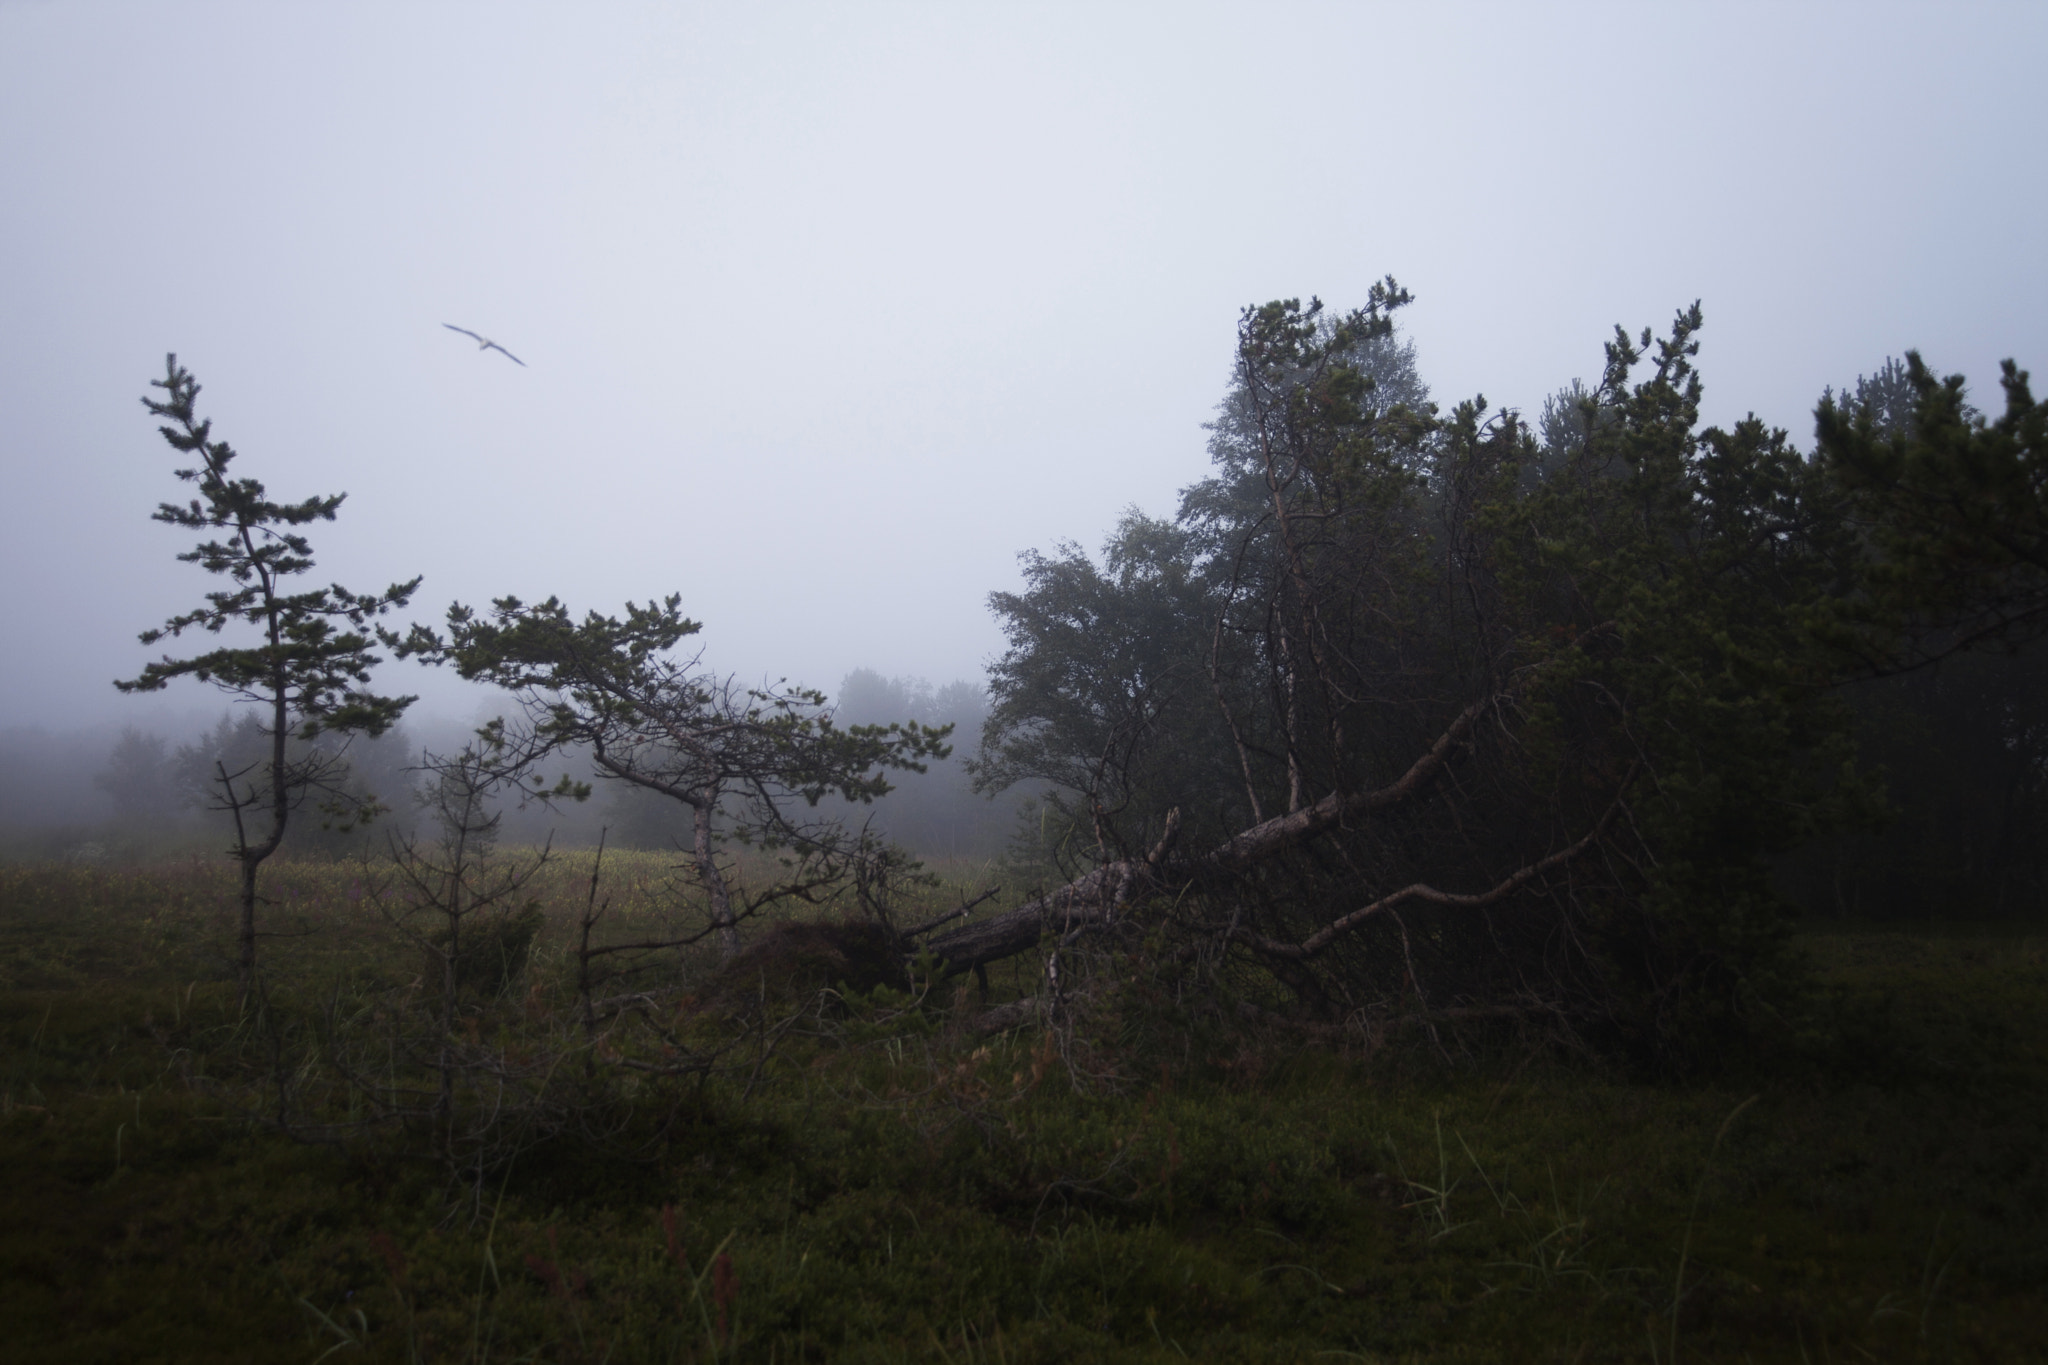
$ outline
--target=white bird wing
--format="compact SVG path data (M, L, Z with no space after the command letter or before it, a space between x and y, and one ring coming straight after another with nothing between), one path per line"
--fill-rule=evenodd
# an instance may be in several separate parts
M496 350L524 368L525 363L505 348L494 341L490 340L471 330L451 324L443 323L444 328L460 333L478 342L481 349L488 350Z

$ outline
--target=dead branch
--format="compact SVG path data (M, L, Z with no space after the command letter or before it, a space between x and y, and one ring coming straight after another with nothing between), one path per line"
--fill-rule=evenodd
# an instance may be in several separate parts
M991 887L978 896L943 914L920 925L901 931L900 937L906 939L917 937L930 932L953 920L966 916L975 908L993 898L1000 892L1000 887Z
M1341 936L1378 914L1388 912L1407 902L1418 901L1447 907L1476 909L1499 902L1546 873L1564 865L1590 848L1603 833L1621 803L1616 801L1590 831L1574 843L1539 860L1518 869L1485 891L1476 893L1447 892L1423 883L1411 884L1338 918L1297 944L1266 937L1240 925L1233 928L1231 938L1267 956L1299 961L1318 955Z
M1200 857L1177 863L1168 856L1178 820L1169 818L1167 835L1149 856L1107 862L1057 890L979 924L966 926L931 940L928 946L956 971L983 966L1035 948L1047 930L1064 935L1087 923L1113 918L1117 907L1141 890L1176 884L1203 885L1227 880L1347 822L1395 808L1423 793L1487 711L1508 699L1508 692L1483 697L1460 712L1433 745L1391 784L1362 793L1335 792L1314 803L1264 821Z

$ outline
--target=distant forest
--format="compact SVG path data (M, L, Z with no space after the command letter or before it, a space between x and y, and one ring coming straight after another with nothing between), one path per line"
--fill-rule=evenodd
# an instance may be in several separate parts
M260 754L266 739L254 710L229 710L206 732L183 736L112 725L57 732L31 726L0 730L0 768L16 779L0 792L0 855L118 861L180 850L215 853L227 817L216 809L215 764L244 767ZM866 808L828 799L821 808L856 825L871 819L874 832L924 858L989 860L1006 856L1026 793L976 794L965 766L977 749L989 704L982 684L962 679L936 688L927 681L859 668L846 675L831 706L836 719L849 726L910 720L952 728L950 757L929 763L928 771L891 774L892 791ZM294 822L285 849L294 856L331 857L380 848L389 834L416 830L422 752L454 753L469 735L461 725L406 722L377 738L326 741L346 755L351 790L378 799L387 809L368 826L341 831L315 817ZM657 850L688 842L687 821L673 803L622 783L600 784L588 802L505 810L505 838L536 843L552 835L559 847L594 844L603 829L610 845ZM583 776L589 763L566 754L556 766Z

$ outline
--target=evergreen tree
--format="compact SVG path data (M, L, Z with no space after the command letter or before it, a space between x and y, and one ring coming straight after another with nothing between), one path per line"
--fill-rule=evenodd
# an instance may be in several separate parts
M2028 375L2008 359L2001 369L2006 409L1994 420L1970 406L1961 374L1939 379L1915 351L1907 353L1903 377L1890 369L1841 400L1825 394L1816 413L1817 461L1835 487L1866 549L1869 571L1858 579L1834 622L1836 639L1856 652L1867 671L1899 671L1966 648L2026 640L2048 633L2048 408L2033 400ZM1912 393L1911 420L1904 419L1904 387Z
M320 735L381 735L415 698L382 696L367 690L371 671L379 661L368 631L374 618L407 602L421 580L394 584L379 594L357 595L337 585L291 592L288 581L314 568L311 545L298 527L334 519L345 494L285 503L270 500L261 481L229 475L236 454L195 411L200 385L170 354L164 379L152 382L166 397L142 399L149 412L168 421L159 430L172 449L198 462L175 473L198 492L184 504L161 503L153 519L207 536L178 558L228 580L200 606L139 635L145 645L195 629L219 636L233 626L253 628L254 641L149 663L138 677L114 683L123 692L159 691L175 679L191 677L256 706L267 753L236 766L216 760L212 777L214 803L232 817L235 837L229 853L241 867L237 971L244 1001L257 991L256 912L259 868L281 845L294 812L312 795L331 797L331 811L345 823L374 815L374 801L346 800L340 783L348 768L338 750L309 747ZM310 742L294 754L292 739Z
M963 966L1031 948L1049 926L1068 938L1125 922L1151 893L1174 917L1168 932L1208 942L1255 995L1279 986L1314 1013L1445 1007L1535 1010L1665 1063L1709 1057L1772 976L1787 910L1768 885L1773 856L1841 820L1863 792L1843 780L1848 716L1831 695L1833 657L1807 628L1854 544L1817 468L1754 418L1726 430L1698 428L1697 307L1680 313L1666 338L1616 336L1601 383L1553 403L1541 443L1518 416L1469 400L1440 415L1413 382L1397 403L1358 359L1393 354L1390 315L1407 297L1389 280L1364 309L1333 322L1292 300L1245 310L1211 478L1189 489L1174 523L1127 516L1099 567L1079 550L1026 558L1026 591L992 598L1012 645L993 670L994 705L978 768L989 785L1030 778L1064 789L1053 840L1079 856L1071 884L997 919L937 936L931 948Z
M693 869L708 901L712 928L728 958L738 953L741 908L717 849L722 837L760 840L829 861L858 855L835 826L804 821L794 807L814 808L828 795L863 804L891 790L884 770L924 771L924 759L946 757L948 729L904 724L837 726L821 692L783 685L746 688L668 653L700 627L680 614L679 595L627 607L624 619L588 612L579 622L557 598L530 605L512 597L494 600L488 615L454 603L447 613L447 637L419 625L397 646L401 653L452 664L463 678L498 685L518 697L528 723L520 749L528 761L558 750L588 751L598 774L678 802L691 813Z
M2042 548L2048 468L2040 415L2022 374L2007 367L2005 415L1994 424L1972 406L1958 376L1940 382L1918 357L1888 358L1875 372L1822 396L1819 463L1856 538L1858 571L1843 578L1850 589L1821 616L1828 636L1851 647L1844 695L1855 713L1859 762L1883 780L1886 809L1882 821L1803 851L1786 862L1780 878L1813 910L1864 917L1913 918L2037 913L2048 899L2048 618L2048 555Z

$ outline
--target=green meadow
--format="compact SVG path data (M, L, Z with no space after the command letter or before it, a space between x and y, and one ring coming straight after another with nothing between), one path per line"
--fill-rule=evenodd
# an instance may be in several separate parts
M589 1012L576 983L579 919L599 902L598 944L658 936L671 870L654 854L609 854L596 897L585 850L554 860L529 889L546 919L521 957L462 996L454 1042L417 1026L433 1012L416 942L380 912L376 878L346 863L279 863L266 871L265 1004L242 1010L231 978L231 870L198 860L126 869L47 863L0 866L0 1351L18 1361L1685 1361L2018 1361L2048 1357L2048 936L2003 930L1819 927L1801 935L1816 984L1774 1045L1686 1084L1645 1078L1516 1034L1298 1034L1162 992L1140 967L1072 1018L991 1028L972 979L849 980L761 923L738 971L692 949L656 954ZM431 1093L459 1042L444 1121L393 1115L392 1095ZM960 866L923 894L942 908L986 870ZM996 1006L1036 986L1020 968L989 983Z

